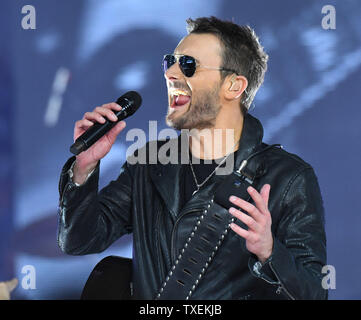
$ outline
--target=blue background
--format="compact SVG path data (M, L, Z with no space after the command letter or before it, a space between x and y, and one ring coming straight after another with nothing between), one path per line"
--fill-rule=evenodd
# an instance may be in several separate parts
M166 88L161 68L161 55L171 52L186 33L186 18L213 15L254 27L270 58L264 85L257 94L251 113L261 120L265 129L265 142L280 143L289 151L297 154L313 166L318 176L324 200L328 246L328 263L336 268L336 289L330 291L330 299L361 299L360 214L361 210L360 163L361 113L360 109L361 57L361 2L354 0L331 1L297 0L256 0L250 1L192 0L154 1L130 0L92 0L60 1L48 0L6 1L0 3L0 249L0 282L16 276L21 283L13 293L12 299L77 299L93 267L104 256L112 254L131 257L131 237L123 237L103 253L78 257L63 255L56 243L59 172L70 153L74 123L86 112L101 104L112 101L128 90L138 90L143 98L142 110L127 121L127 127L101 166L101 186L115 178L125 158L125 150L132 142L125 142L126 131L132 128L141 128L148 132L148 121L158 120L158 130L166 127L164 120L167 106ZM322 16L321 9L327 3L336 7L336 30L324 30L321 25ZM36 8L36 30L25 30L20 26L23 15L20 10L27 3ZM36 290L26 290L21 287L22 269L26 264L36 267Z

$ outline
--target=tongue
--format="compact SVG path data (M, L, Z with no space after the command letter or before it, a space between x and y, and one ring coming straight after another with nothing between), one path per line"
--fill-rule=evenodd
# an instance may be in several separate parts
M179 106L183 105L189 102L190 101L190 97L188 96L182 95L180 95L176 97L175 102L176 105Z

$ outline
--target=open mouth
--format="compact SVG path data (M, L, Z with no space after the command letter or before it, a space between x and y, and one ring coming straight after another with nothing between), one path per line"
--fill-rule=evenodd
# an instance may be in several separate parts
M182 90L178 89L172 89L170 92L170 107L173 108L177 108L182 107L189 103L191 99L191 96L186 92Z

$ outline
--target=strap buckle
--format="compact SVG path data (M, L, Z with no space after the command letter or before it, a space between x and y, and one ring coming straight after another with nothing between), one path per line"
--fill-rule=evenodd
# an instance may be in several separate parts
M245 171L248 162L247 160L243 160L240 166L235 172L240 179L244 180L250 184L252 185L254 180L253 181L253 177Z

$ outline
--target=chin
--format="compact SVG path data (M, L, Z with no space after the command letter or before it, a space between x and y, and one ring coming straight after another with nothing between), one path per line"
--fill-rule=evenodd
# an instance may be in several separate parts
M167 126L168 126L172 128L177 130L181 130L182 128L182 127L179 123L178 119L173 119L168 116L170 115L167 115L166 118L166 122Z
M170 107L169 107L167 116L166 117L166 123L168 126L173 128L177 130L186 129L182 127L188 122L188 118L190 107L191 109L191 104L187 105L189 106L183 106L184 110L174 109Z

